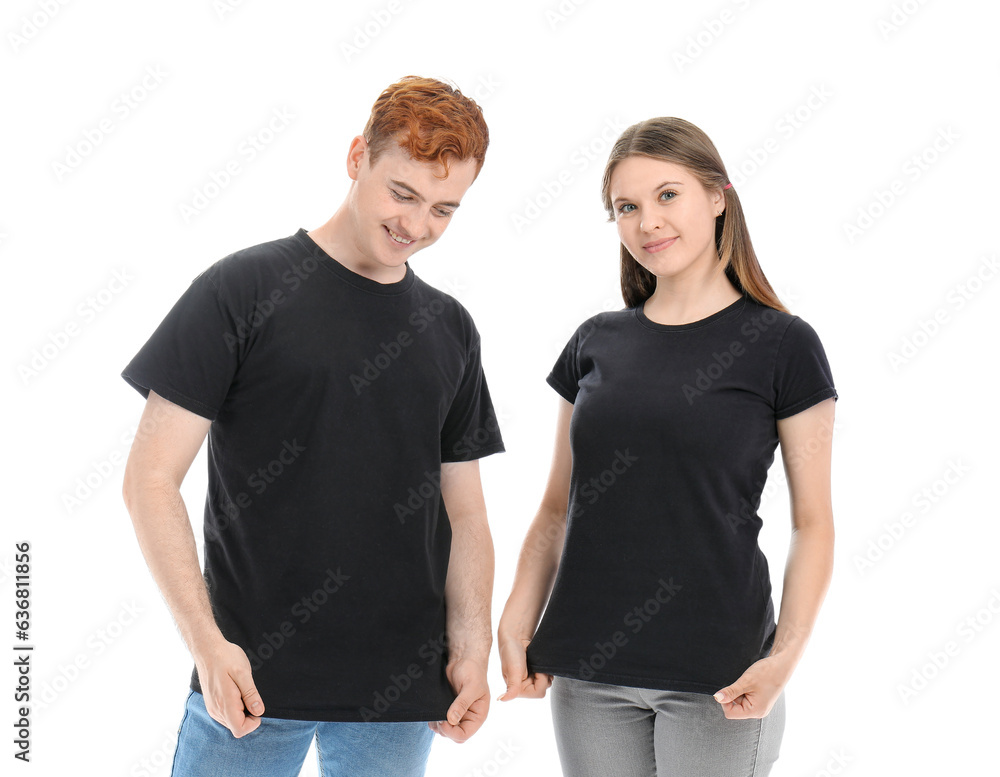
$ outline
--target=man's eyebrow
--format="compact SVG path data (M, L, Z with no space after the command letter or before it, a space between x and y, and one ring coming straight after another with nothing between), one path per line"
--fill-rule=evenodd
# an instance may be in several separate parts
M682 186L685 184L682 182L673 182L667 181L659 184L658 186L654 187L653 191L657 191L662 188L669 185L678 185ZM613 200L613 203L616 203L622 200L629 199L625 197L618 197Z
M394 179L390 179L390 182L394 185L406 191L422 202L426 199L418 192L406 183ZM461 206L459 202L442 202L440 203L436 203L436 205L444 206L456 209Z

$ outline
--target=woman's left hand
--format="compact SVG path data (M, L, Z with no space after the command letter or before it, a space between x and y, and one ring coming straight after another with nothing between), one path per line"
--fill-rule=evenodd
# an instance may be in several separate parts
M782 656L770 655L751 664L738 680L717 692L713 697L722 704L726 719L752 719L765 717L771 709L778 698L791 673L791 668Z

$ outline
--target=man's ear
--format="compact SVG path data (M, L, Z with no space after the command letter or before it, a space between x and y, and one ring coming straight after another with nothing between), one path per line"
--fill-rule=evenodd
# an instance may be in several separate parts
M364 137L360 135L352 139L347 158L347 171L350 178L356 181L362 164L367 164L367 156L368 144Z

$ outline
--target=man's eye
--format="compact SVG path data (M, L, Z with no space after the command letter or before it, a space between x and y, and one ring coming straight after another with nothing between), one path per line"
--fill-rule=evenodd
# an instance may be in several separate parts
M442 209L438 209L437 211L438 215L443 217L447 217L452 215L453 211Z
M390 189L392 196L396 199L402 201L409 201L413 198L409 196L405 196L394 190Z

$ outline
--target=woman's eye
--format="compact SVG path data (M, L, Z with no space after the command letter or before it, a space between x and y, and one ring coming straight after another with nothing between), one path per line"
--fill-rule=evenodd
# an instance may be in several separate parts
M619 213L626 213L630 212L635 206L629 203L624 203L618 208Z
M660 198L663 199L672 199L677 194L674 192L669 190L665 190L665 191L661 193ZM665 195L673 195L669 197Z

